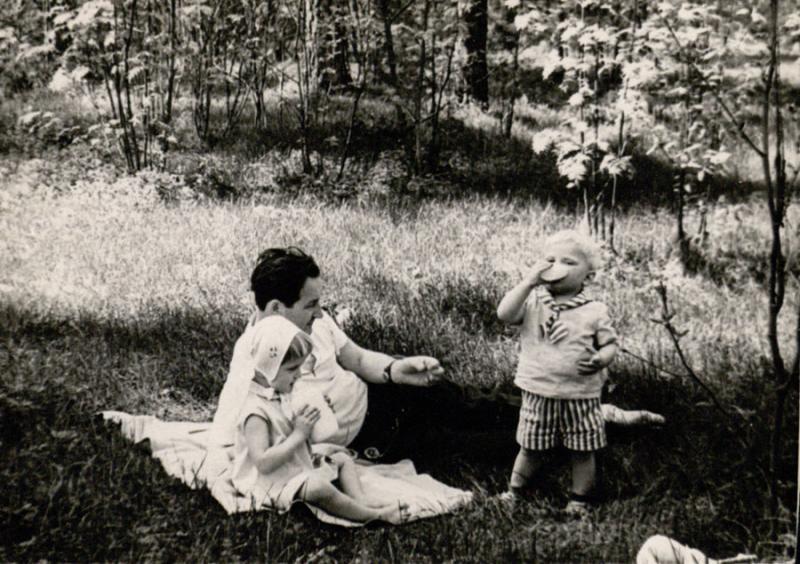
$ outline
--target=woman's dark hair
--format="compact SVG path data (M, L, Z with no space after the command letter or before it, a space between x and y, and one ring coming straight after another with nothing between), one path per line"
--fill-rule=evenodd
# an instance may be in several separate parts
M291 307L298 299L307 278L316 278L321 274L318 266L312 257L295 246L285 248L270 248L261 252L251 276L251 289L255 294L256 305L263 311L269 301L277 299L287 307Z

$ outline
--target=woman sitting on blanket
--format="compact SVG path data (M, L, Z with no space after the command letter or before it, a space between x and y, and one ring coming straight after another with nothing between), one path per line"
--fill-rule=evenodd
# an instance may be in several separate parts
M365 495L353 461L347 454L341 452L326 456L312 454L309 443L311 431L320 418L320 409L305 404L294 412L290 396L295 382L300 376L300 367L311 351L311 343L308 336L282 316L271 316L256 322L251 351L255 369L237 419L232 480L238 491L251 493L255 507L266 505L279 509L287 509L294 500L302 500L333 515L358 522L378 521L401 522L403 507L397 503L386 505Z

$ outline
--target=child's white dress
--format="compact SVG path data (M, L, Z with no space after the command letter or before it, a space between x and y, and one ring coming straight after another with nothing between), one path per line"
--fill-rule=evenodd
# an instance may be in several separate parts
M312 474L326 481L334 481L338 476L338 470L324 457L312 454L308 443L296 449L285 463L269 473L260 473L248 453L244 432L245 420L251 415L257 415L268 422L270 446L279 445L292 433L293 427L289 417L291 410L289 402L290 396L252 382L237 422L233 464L231 478L234 486L239 493L250 497L253 509L267 507L282 511L288 510L297 497L299 491Z

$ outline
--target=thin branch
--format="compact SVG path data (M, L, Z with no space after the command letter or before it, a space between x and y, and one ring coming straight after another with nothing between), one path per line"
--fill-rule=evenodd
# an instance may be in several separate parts
M357 113L360 101L365 90L367 73L361 69L365 68L361 64L359 72L360 75L358 85L358 89L352 104L351 113L345 142L340 160L340 165L338 173L335 179L336 184L340 181L344 173L345 166L352 140L352 136L355 124L355 120Z
M663 373L678 379L683 379L684 375L670 370L661 366L646 358L624 347L620 347L620 351ZM727 418L726 424L728 428L736 437L740 444L744 448L748 448L747 442L741 435L740 429L738 429L733 416L723 409L722 412Z
M440 89L438 99L436 103L436 114L440 113L443 106L443 99L445 91L449 83L452 73L452 63L456 46L456 42L452 40L450 51L448 55L445 76Z
M387 18L389 24L394 23L394 21L416 2L416 0L410 0L396 12L392 16Z
M716 396L715 392L698 376L689 363L680 344L680 338L683 336L671 322L674 313L670 311L669 307L667 289L662 280L657 287L662 304L662 317L655 321L665 327L673 343L680 360L687 374L701 389L705 391L714 404L716 408L730 420L733 419L731 415L722 405Z

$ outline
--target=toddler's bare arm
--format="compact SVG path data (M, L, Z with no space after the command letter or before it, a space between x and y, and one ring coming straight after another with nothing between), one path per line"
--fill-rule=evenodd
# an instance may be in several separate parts
M601 367L605 367L611 364L618 350L618 347L616 343L610 343L606 345L601 347L594 356L597 360Z
M595 350L590 348L586 351L592 355L587 358L586 357L578 362L578 372L585 375L594 373L610 365L616 353L618 348L616 343L610 343Z
M521 323L524 315L524 304L531 291L540 283L540 274L552 265L544 261L538 261L528 275L524 277L522 281L505 294L498 307L497 314L499 319L508 324L517 324Z
M275 445L270 445L268 422L261 417L252 414L245 422L245 438L249 455L260 472L269 473L285 463L296 449L301 447L308 439L311 429L319 418L319 412L314 408L304 406L295 418L295 427L291 434L283 441Z

